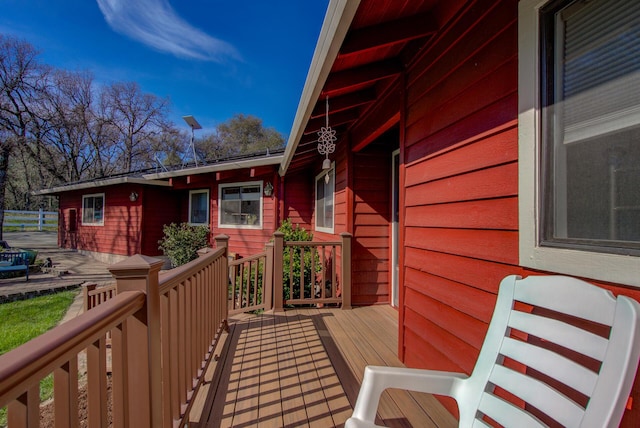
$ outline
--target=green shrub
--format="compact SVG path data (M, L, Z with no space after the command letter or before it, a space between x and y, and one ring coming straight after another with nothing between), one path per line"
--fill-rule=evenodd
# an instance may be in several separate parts
M209 231L208 226L193 226L187 223L182 223L178 224L173 223L163 226L164 238L158 242L159 248L169 259L173 267L181 266L198 257L197 251L209 245L208 239Z
M319 256L313 247L302 247L304 251L304 296L300 296L301 259L300 254L300 248L290 247L285 247L283 251L283 280L284 300L291 298L295 299L312 297L312 284L314 280L315 273L321 271L322 267L319 261ZM284 234L284 241L313 241L313 234L297 224L294 226L289 218L282 223L278 230ZM315 272L312 272L312 260L315 259ZM291 282L289 275L291 265L292 267L293 276ZM293 250L293 256L290 254Z

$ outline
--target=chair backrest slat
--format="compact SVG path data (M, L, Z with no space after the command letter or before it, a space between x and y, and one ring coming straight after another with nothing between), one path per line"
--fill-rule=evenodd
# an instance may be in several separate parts
M597 373L561 355L543 348L518 340L506 337L503 343L500 353L504 356L509 358L561 382L571 388L587 396L591 395L595 387L598 377Z
M608 290L590 285L585 288L586 283L571 277L561 276L530 276L526 278L518 280L518 284L514 292L514 300L569 315L601 324L611 326L614 318L616 303L616 298Z
M546 414L564 426L570 426L573 421L580 421L584 413L584 408L579 405L574 401L559 392L545 383L524 374L500 365L496 365L493 370L489 380L494 385L504 389L512 394L528 403L534 407L544 409ZM493 417L490 413L486 416Z
M489 393L483 393L480 402L478 410L483 413L489 415L493 415L492 419L506 427L533 428L545 427L546 425L520 407L514 405L496 396Z
M509 326L516 329L539 338L575 351L594 359L601 361L604 359L607 348L608 340L595 334L564 322L553 319L518 311L512 311L509 321Z

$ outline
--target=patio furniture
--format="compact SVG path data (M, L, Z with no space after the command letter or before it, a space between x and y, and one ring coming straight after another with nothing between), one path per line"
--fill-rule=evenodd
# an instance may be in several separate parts
M584 427L617 427L622 417L635 376L640 354L640 303L625 296L614 297L610 292L574 278L559 276L530 276L525 279L509 275L501 283L493 316L472 375L428 370L367 366L352 417L346 423L346 428L374 426L379 397L386 388L397 388L448 396L456 399L459 409L461 427L489 426L484 415L506 427L540 427L553 420L563 426Z
M4 252L0 252L0 273L4 272L8 272L25 271L26 281L28 281L29 267L29 260L27 252Z

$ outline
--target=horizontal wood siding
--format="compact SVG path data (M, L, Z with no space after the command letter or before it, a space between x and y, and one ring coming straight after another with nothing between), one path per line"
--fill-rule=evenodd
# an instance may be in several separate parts
M60 208L64 217L70 210L75 209L77 213L76 231L63 233L61 247L70 248L94 252L122 255L133 255L141 252L141 229L142 207L141 198L133 202L129 200L129 194L133 191L142 194L142 186L132 185L123 185L104 188L98 188L81 191L68 192L60 195ZM82 224L82 201L83 195L97 194L103 192L105 196L104 209L104 224L98 226L86 225ZM66 225L61 225L62 231Z
M145 187L140 195L144 208L142 226L142 254L150 256L162 255L162 251L158 249L158 241L164 237L163 226L168 224L180 222L181 202L178 193L167 187Z
M468 4L465 12L459 15L439 34L407 73L404 161L405 166L404 189L403 318L401 322L401 351L408 366L469 372L473 369L494 307L499 281L508 274L523 272L518 266L517 125L517 1L480 1ZM446 401L447 407L455 414L455 406Z
M391 148L379 144L370 146L360 152L353 154L353 187L354 203L352 258L352 303L355 305L389 303L389 296L390 216Z
M314 197L314 176L310 173L298 173L294 175L286 175L284 183L285 187L283 209L284 213L283 218L291 220L294 225L299 225L307 230L311 230L313 223Z

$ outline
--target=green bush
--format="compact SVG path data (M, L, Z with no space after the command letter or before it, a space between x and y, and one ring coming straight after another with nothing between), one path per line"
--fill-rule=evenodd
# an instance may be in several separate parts
M208 226L193 226L187 223L182 223L178 224L163 225L164 238L158 242L159 248L169 259L173 267L177 267L187 263L198 257L197 251L209 245L208 239L209 231Z
M314 280L315 273L321 271L322 267L319 261L319 256L313 247L302 247L304 250L304 296L300 296L301 259L300 254L300 249L293 247L285 247L283 253L283 280L284 300L291 298L295 299L312 297L312 284ZM284 241L313 241L313 234L297 224L294 226L289 218L282 223L278 230L284 234ZM291 282L289 274L291 264L292 266L293 277ZM315 259L315 272L312 272L312 260ZM290 255L293 250L293 256Z

